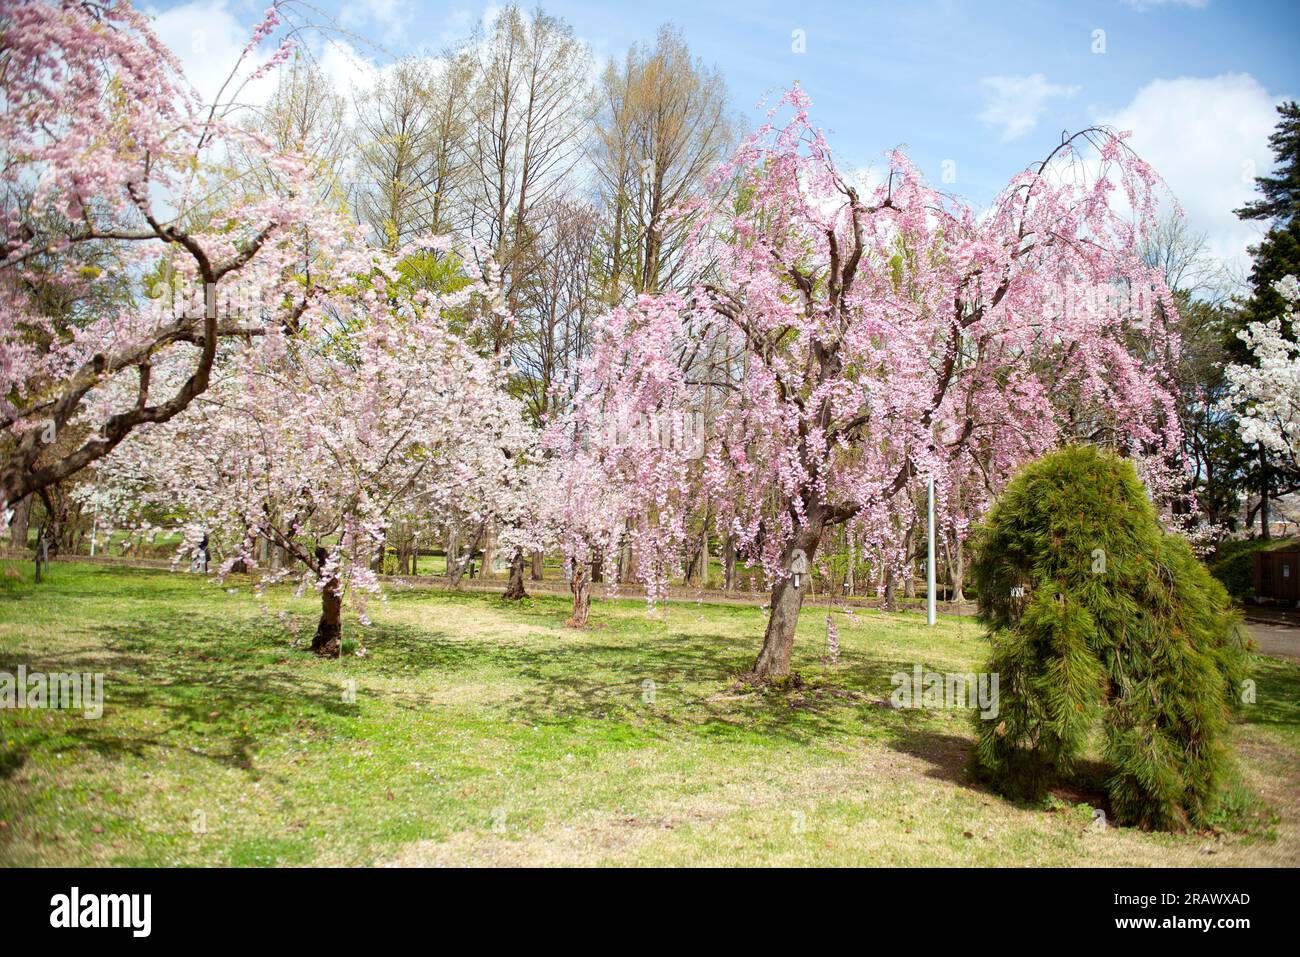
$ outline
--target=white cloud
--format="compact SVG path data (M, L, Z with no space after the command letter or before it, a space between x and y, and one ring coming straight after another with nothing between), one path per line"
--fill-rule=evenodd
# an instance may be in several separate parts
M316 56L316 62L337 91L343 94L350 102L353 94L369 90L382 72L374 63L362 55L348 43L330 38Z
M146 10L154 19L155 32L180 60L185 74L205 102L211 102L226 83L253 31L254 22L243 22L231 9L230 0L194 0L160 13L155 9ZM347 41L304 34L297 39L309 46L309 52L335 87L351 103L353 91L369 90L381 70ZM279 81L278 72L273 70L264 76L248 83L239 91L238 103L260 107L269 100ZM280 37L278 33L251 54L241 66L240 77L246 77L268 60L278 46ZM238 77L221 94L226 102L241 85Z
M252 33L252 25L246 25L230 10L227 0L193 0L188 3L160 12L149 7L145 10L156 18L153 25L158 37L179 57L186 75L205 102L212 102L229 76ZM264 78L248 85L240 96L240 101L259 104L265 102L275 87L273 81ZM235 83L226 89L223 99L229 96ZM253 61L257 65L264 61L264 57ZM251 71L246 63L245 75ZM272 52L268 46L266 57Z
M1129 104L1113 114L1099 116L1099 122L1134 133L1127 143L1160 173L1184 209L1190 228L1206 234L1211 252L1238 271L1248 264L1246 249L1263 231L1257 224L1240 221L1232 212L1254 196L1254 176L1268 172L1273 161L1267 140L1277 121L1275 106L1283 98L1272 95L1248 74L1226 74L1215 77L1156 80L1143 87Z
M1080 91L1079 86L1066 86L1050 83L1042 73L1025 76L1007 75L983 77L979 82L985 101L985 109L979 115L979 119L992 126L1000 128L1002 141L1013 140L1031 131L1046 109L1049 100L1059 97L1072 97Z
M340 23L345 27L356 28L372 25L379 29L384 42L391 43L400 38L412 12L410 0L351 0L341 8Z

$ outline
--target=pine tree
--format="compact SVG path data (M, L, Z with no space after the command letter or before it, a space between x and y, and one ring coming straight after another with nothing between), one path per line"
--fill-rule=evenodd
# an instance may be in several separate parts
M1180 537L1165 532L1131 463L1088 447L1069 447L1030 464L1008 485L977 534L972 576L978 590L980 619L989 630L993 648L988 670L1001 676L997 718L979 721L976 766L1005 792L1024 797L1041 795L1053 776L1067 773L1100 724L1113 814L1118 821L1155 829L1181 829L1204 824L1212 813L1231 764L1224 741L1229 717L1248 667L1228 597Z
M1277 110L1281 118L1275 131L1270 135L1269 142L1277 164L1276 175L1256 177L1256 185L1263 198L1248 203L1234 212L1239 218L1272 221L1282 225L1289 224L1300 209L1300 105L1295 100L1278 105Z

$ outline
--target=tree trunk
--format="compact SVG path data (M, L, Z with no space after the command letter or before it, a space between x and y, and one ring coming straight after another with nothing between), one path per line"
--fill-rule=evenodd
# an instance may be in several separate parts
M724 549L724 591L731 592L736 588L737 555L733 535L729 532L726 538Z
M542 581L544 572L544 551L537 550L532 553L531 560L531 571L530 578L534 581Z
M28 539L33 495L29 494L20 501L14 508L14 512L10 527L11 548L25 550L28 546Z
M524 582L524 575L525 557L522 549L516 548L512 558L508 584L503 597L510 600L521 600L527 597Z
M573 597L573 611L570 619L566 622L567 626L577 628L585 628L588 622L590 607L590 583L588 577L588 567L586 563L575 560L573 564L573 577L570 584Z
M897 609L896 597L895 574L893 567L888 567L885 572L885 578L884 591L882 605L882 610L893 612Z
M595 549L591 560L590 579L593 582L603 582L603 555L599 549Z
M459 528L453 527L450 531L445 556L445 572L450 577L454 568L459 562L460 539Z
M706 512L701 538L701 550L700 583L701 588L707 589L709 585L709 564L710 560L709 541L709 514Z
M495 577L492 565L493 560L496 549L495 542L495 533L488 536L482 548L482 565L480 577L484 579L490 579Z
M685 564L685 572L683 580L684 585L689 586L696 576L698 558L699 554L698 549L692 549Z
M964 579L964 556L962 542L954 539L949 549L949 574L951 582L951 589L950 602L966 602L963 589Z
M792 578L787 575L775 584L770 597L769 616L763 646L754 666L754 675L761 679L780 678L790 675L790 661L800 609L811 578L810 574L805 576L798 589L794 588ZM782 554L782 567L788 570L794 550L802 548L808 559L810 567L821 536L821 528L819 522L799 529Z
M1265 540L1271 539L1269 507L1269 477L1266 456L1261 445L1259 453L1261 484L1260 518L1261 522L1261 538Z
M337 578L332 575L322 589L322 611L318 625L311 647L312 651L322 656L336 658L340 655L342 597ZM324 548L317 547L315 555L319 567L323 567L329 555Z
M631 524L630 520L625 523L624 542L618 564L620 581L627 582L631 581L633 577L633 566L634 556L631 541Z
M64 537L65 522L67 517L67 500L61 489L56 483L42 488L39 493L47 513L44 529L49 557L54 557L59 553Z
M465 550L465 554L453 563L449 551L447 571L451 586L455 588L459 587L460 582L468 567L472 562L482 537L484 529L482 525Z

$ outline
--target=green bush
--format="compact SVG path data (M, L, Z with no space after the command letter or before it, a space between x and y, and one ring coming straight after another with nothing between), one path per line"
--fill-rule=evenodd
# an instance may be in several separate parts
M999 674L999 713L994 720L979 721L976 766L1000 788L1019 797L1041 796L1052 777L1068 771L1100 722L1112 811L1119 822L1157 829L1179 829L1207 824L1232 773L1224 741L1230 709L1235 705L1248 665L1229 598L1181 537L1165 532L1131 463L1087 447L1070 447L1033 462L1012 480L977 533L971 571L982 621L989 630L993 648L988 670Z
M1256 552L1296 546L1297 539L1276 540L1272 539L1244 539L1221 542L1208 566L1211 573L1224 586L1232 597L1244 600L1254 597L1254 556Z

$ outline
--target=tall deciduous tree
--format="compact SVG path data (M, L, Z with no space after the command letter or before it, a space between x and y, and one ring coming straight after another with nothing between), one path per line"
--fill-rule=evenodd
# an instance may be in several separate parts
M466 100L470 93L471 65L466 56L449 52L437 60L421 57L407 57L380 76L374 87L357 98L355 141L357 145L357 212L387 248L396 249L423 233L443 234L461 225L460 194L466 175Z
M539 225L535 210L562 191L568 174L582 156L585 120L589 112L588 52L567 23L540 10L528 14L513 5L503 9L489 28L471 39L469 49L475 69L469 116L469 168L465 193L469 207L469 232L489 249L502 273L506 306L513 317L530 258L528 254ZM506 351L514 339L512 326L492 330L493 350Z
M679 32L663 26L652 49L635 44L620 62L612 59L603 72L598 91L599 107L592 144L592 158L605 211L604 227L606 300L613 306L638 293L686 288L692 279L683 254L692 219L671 213L698 197L711 173L734 142L734 125L728 113L727 90L722 77L691 54Z

